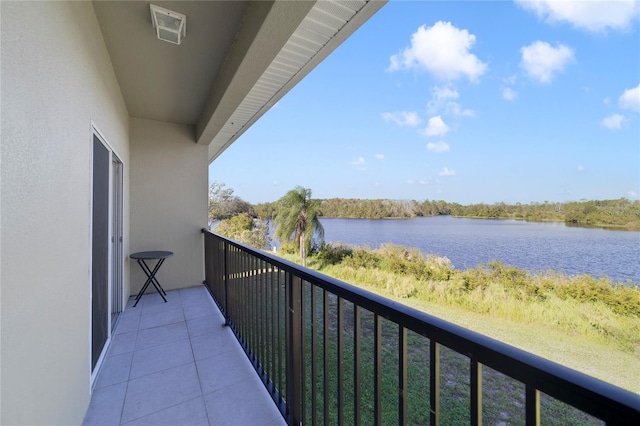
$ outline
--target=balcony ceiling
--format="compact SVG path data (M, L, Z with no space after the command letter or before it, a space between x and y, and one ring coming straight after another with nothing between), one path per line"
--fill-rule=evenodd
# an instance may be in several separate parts
M148 1L94 1L94 7L130 117L134 117L194 126L194 142L209 145L209 162L213 160L343 41L384 5L385 1L306 1L155 1L151 3L187 16L186 37L180 46L158 40L152 25Z

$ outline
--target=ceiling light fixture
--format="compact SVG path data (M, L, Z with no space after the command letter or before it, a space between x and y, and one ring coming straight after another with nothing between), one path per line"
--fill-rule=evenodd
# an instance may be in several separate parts
M186 15L181 14L152 4L150 4L150 8L153 27L155 28L158 39L175 44L180 45L186 34Z

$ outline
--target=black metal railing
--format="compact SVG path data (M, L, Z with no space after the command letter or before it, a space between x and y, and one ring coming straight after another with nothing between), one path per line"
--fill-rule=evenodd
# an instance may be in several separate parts
M568 419L573 424L640 425L640 396L607 383L414 309L234 241L205 230L206 285L288 424L402 424L491 424L499 423L537 425L541 423L561 424Z

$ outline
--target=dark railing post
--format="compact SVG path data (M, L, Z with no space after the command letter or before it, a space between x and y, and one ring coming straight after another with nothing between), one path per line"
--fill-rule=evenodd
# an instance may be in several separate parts
M525 406L526 426L540 426L540 394L538 390L531 386L527 385L525 392Z
M470 375L470 385L471 387L470 392L471 402L470 407L471 413L470 411L471 426L482 426L482 365L471 356Z
M374 314L374 403L373 401L374 409L374 426L382 426L382 325L381 318L378 314Z
M288 310L287 319L287 342L286 355L287 359L286 366L286 382L287 390L286 397L289 410L289 417L288 421L289 425L299 425L302 423L301 412L301 406L302 402L301 398L302 392L300 380L301 361L301 343L300 339L301 333L301 293L302 279L289 272L287 275Z
M408 388L407 351L407 339L408 335L406 327L399 326L398 333L399 333L398 346L398 382L399 386L398 401L398 424L404 426L408 424L407 408Z
M316 319L317 321L316 304L316 288L311 285L310 299L311 311L310 316L311 314L311 423L314 425L318 424L317 413L317 334L317 326Z
M328 426L330 418L330 370L329 363L330 359L329 352L330 354L329 345L329 332L330 328L329 315L330 304L328 291L323 290L323 361L324 383L323 385L324 399L323 403L324 407L324 425Z
M228 277L229 273L228 256L228 252L229 248L228 244L225 240L223 243L223 263L224 261L223 270L223 279L225 303L225 326L229 326L230 322L230 317L229 308L230 310L228 299L229 301L228 294Z
M337 299L337 375L337 421L338 425L344 425L344 379L343 381L344 373L344 316L343 299L339 297Z
M430 424L434 426L440 426L440 345L431 338L430 345Z
M354 426L359 426L361 423L361 375L361 328L361 309L358 305L354 305L354 315L353 336L354 340L353 347L354 369L353 382L354 380L354 408L353 406L354 414L353 422Z

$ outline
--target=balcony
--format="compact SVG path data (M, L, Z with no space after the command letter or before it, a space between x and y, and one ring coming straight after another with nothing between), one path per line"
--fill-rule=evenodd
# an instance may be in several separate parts
M640 396L405 306L204 230L205 240L206 286L169 292L166 305L157 294L145 295L136 309L128 306L121 316L110 350L102 368L84 424L402 424L521 424L525 425L554 424L621 425L640 424Z
M224 326L224 319L205 287L168 291L166 304L156 293L145 295L135 309L131 300L120 317L109 351L97 380L90 405L84 420L83 425L126 425L143 424L200 425L249 424L284 425L284 420L266 391L230 329Z
M350 285L204 230L206 283L223 315L288 424L445 424L594 424L621 425L640 424L640 396L563 366Z

